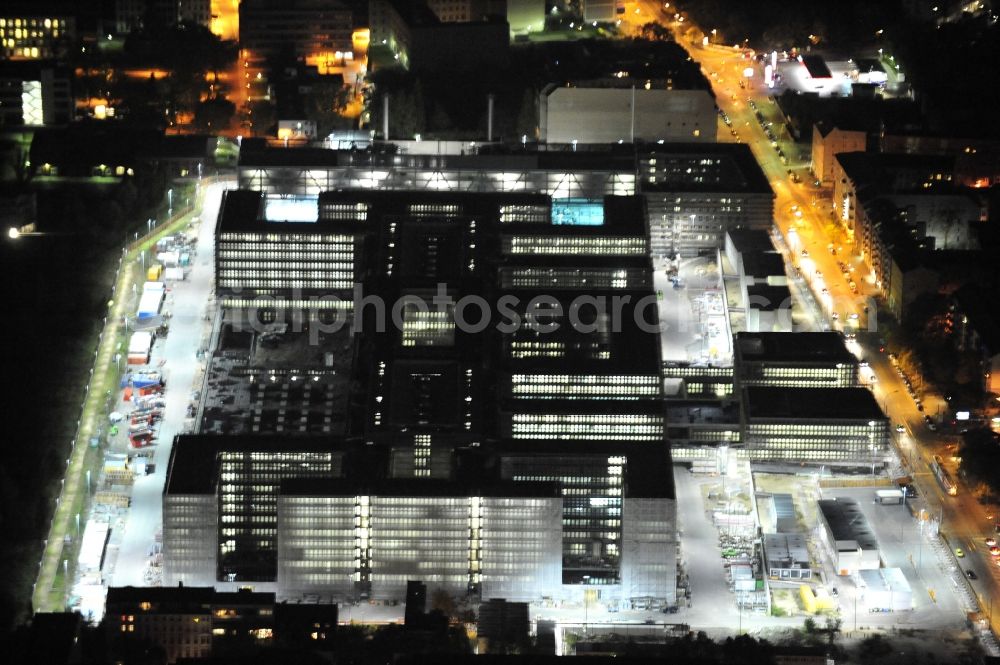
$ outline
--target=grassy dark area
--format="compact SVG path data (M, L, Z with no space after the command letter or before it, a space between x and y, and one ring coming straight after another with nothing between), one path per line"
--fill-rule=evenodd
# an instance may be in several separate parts
M40 555L78 418L104 312L120 249L74 235L20 238L18 242L4 242L0 254L4 300L7 307L7 342L3 348L3 365L6 378L5 430L7 434L3 463L0 467L0 560L4 561L8 583L0 587L0 630L25 617Z
M7 583L0 588L0 633L28 617L32 588L80 413L123 244L133 229L146 232L146 216L166 216L162 207L148 204L162 199L165 181L139 188L131 207L95 220L117 196L114 190L83 187L38 192L39 230L52 234L0 241L0 261L6 316L2 362L6 381L4 412L5 450L0 472L0 555ZM133 223L141 219L141 229Z

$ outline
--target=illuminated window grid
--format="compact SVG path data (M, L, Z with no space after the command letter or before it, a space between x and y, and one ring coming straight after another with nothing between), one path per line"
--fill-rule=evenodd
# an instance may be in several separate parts
M462 206L455 204L410 204L407 209L410 216L415 217L456 217L462 215Z
M324 220L335 221L358 221L362 222L367 221L369 208L368 204L363 202L353 203L335 203L325 202L320 205L320 218Z
M610 375L606 376L584 375L536 375L516 374L511 376L511 392L513 396L534 399L587 399L600 398L614 400L633 400L659 396L661 392L661 383L659 377L646 375Z
M454 593L463 593L468 589L470 581L469 553L473 548L470 525L470 501L468 497L372 497L371 511L373 527L371 533L371 575L372 595L378 597L399 597L405 590L407 580L419 579L434 587L444 588Z
M503 241L503 253L510 255L593 255L616 256L644 256L647 252L646 238L634 236L613 237L595 236L547 236L504 236Z
M505 205L500 207L500 223L529 223L548 224L550 221L550 210L548 206L544 205L527 205L520 204L516 205Z
M535 414L513 413L511 419L511 431L514 439L554 439L577 440L599 439L621 441L663 441L663 420L662 416L639 414Z
M356 575L359 571L361 554L356 538L359 520L357 497L283 497L279 498L278 587L291 591L308 592L317 588L340 593L353 592Z
M592 572L589 584L614 583L619 577L620 552L618 546L621 539L621 508L623 480L628 458L624 456L569 456L547 459L542 467L536 459L509 456L503 461L504 473L513 480L523 482L538 481L559 482L563 498L562 537L563 565L564 572L586 570ZM602 569L606 572L603 577L595 572ZM594 553L595 543L599 545L599 551Z
M221 575L235 573L239 579L274 580L276 572L269 565L255 562L267 559L267 553L276 553L278 489L282 480L301 477L337 477L340 473L340 457L330 452L276 451L238 452L223 451L219 455L219 565Z
M543 288L577 290L585 288L592 289L641 289L650 287L649 273L645 270L628 269L622 270L614 269L547 268L525 267L502 268L500 272L502 288Z
M562 538L561 534L562 500L557 498L484 497L481 501L482 529L482 574L480 578L482 597L501 597L517 600L531 600L556 593L561 585Z
M404 308L401 341L402 347L444 346L449 347L454 345L455 335L455 327L453 311L453 306L448 306L446 310L440 311L428 311L427 306L421 307L416 304L407 304Z
M414 476L419 477L429 477L431 474L430 463L432 443L431 435L427 434L418 434L414 436L414 447L413 451L414 459Z

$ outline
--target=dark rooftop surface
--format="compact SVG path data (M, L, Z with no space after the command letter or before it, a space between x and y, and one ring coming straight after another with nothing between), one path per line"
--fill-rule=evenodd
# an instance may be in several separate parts
M847 152L835 154L835 158L840 164L848 178L858 187L869 185L882 189L899 190L898 174L906 172L918 177L924 174L939 173L953 173L955 161L955 155L938 155L895 153Z
M224 193L220 208L216 233L245 230L259 230L263 213L264 198L260 191L242 190L229 190ZM315 228L313 224L309 228Z
M213 492L217 478L217 455L222 452L250 452L269 451L302 452L332 452L343 454L349 446L343 439L325 436L299 436L289 433L281 435L257 435L227 436L204 434L179 435L174 439L164 487L164 494L201 494Z
M793 305L789 288L786 286L774 286L766 284L755 284L747 287L748 299L748 303L749 307L763 311L775 311L781 309L790 309Z
M691 182L691 178L670 179L658 170L656 183L641 182L642 191L662 192L683 191L718 191L774 194L770 184L747 144L739 143L719 143L666 143L662 145L649 146L648 156L657 158L664 157L688 156L701 158L718 157L721 161L721 178L719 182L702 184ZM640 158L647 156L640 152Z
M794 420L798 419L826 421L849 420L884 420L885 417L870 390L862 387L832 388L750 387L743 390L748 419L781 420Z
M832 78L832 73L822 57L818 55L807 55L802 58L802 63L806 68L810 76L815 79L822 78Z
M763 278L775 276L786 276L784 260L778 252L766 252L749 252L742 255L743 268L746 275L759 278Z
M505 439L497 444L496 451L499 458L525 457L538 458L562 458L568 461L591 459L596 463L606 465L608 456L626 456L624 498L675 498L672 460L668 448L648 442L578 441L572 441L569 446L563 441L523 439Z
M216 591L214 587L197 587L189 586L167 587L141 587L125 586L125 587L108 587L107 601L108 605L122 604L131 605L143 602L158 603L202 605L221 604L257 604L274 605L276 595L272 592L254 592L247 590L228 592Z
M978 284L968 284L955 291L953 297L961 310L969 319L969 326L975 330L991 354L1000 353L1000 318L997 314L997 305L998 299L996 293Z
M877 548L877 539L868 522L856 501L846 498L818 500L817 504L833 535L835 540L856 540L863 549L872 549Z
M751 361L776 362L835 362L849 364L857 364L857 358L848 350L840 333L836 332L773 332L761 333L741 332L736 335L736 351L741 359Z
M742 254L748 254L754 252L774 252L774 246L768 231L760 229L736 228L728 230L727 235L731 241L735 249Z

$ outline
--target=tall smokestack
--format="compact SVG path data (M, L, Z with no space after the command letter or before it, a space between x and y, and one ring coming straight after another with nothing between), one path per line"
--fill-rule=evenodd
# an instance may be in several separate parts
M383 98L383 140L389 141L389 95L384 93Z
M494 105L495 95L491 92L488 96L488 129L487 138L488 142L493 142L493 127Z

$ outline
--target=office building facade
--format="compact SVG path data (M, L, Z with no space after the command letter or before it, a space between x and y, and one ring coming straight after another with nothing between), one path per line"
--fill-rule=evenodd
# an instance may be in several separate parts
M399 480L368 488L343 483L287 482L279 497L278 589L288 595L322 592L347 597L357 595L384 600L404 598L408 581L420 579L431 593L439 589L456 596L481 592L484 597L530 599L558 593L560 585L562 499L555 484L512 484L490 488L473 488L449 481L427 480Z
M780 463L841 465L875 469L886 462L889 449L889 422L869 390L865 388L814 388L806 390L798 388L748 387L742 389L742 441L751 461Z
M823 332L817 333L803 332L799 333L737 333L734 342L734 355L735 379L739 389L752 386L799 388L851 388L859 385L859 367L857 358L846 347L843 336L836 332Z

